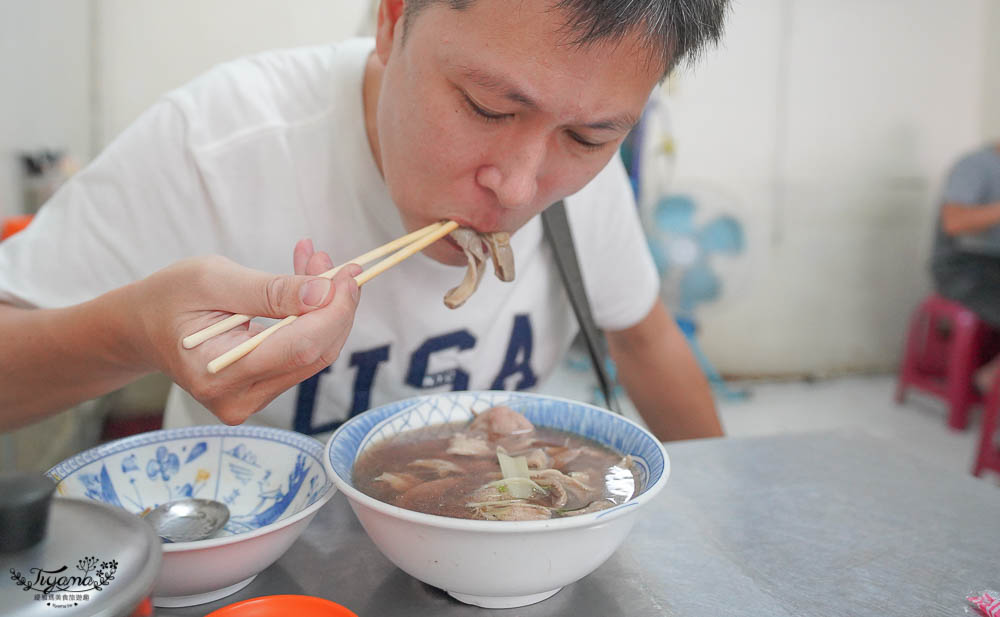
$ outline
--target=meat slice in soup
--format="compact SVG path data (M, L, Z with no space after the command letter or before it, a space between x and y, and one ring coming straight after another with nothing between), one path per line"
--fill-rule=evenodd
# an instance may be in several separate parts
M512 503L508 505L500 505L489 508L486 508L481 511L481 517L487 520L519 521L526 520L541 520L553 518L552 509L529 503Z
M447 460L433 458L435 459L415 459L406 466L412 470L428 470L435 473L441 477L454 474L462 474L464 470L459 465Z
M473 436L463 432L458 432L450 439L446 453L449 454L476 457L491 457L495 455L495 450L485 438Z
M385 482L394 490L400 493L404 493L422 482L412 474L404 473L391 473L387 472L373 478L373 482Z
M551 459L542 448L534 448L524 455L526 459L529 468L540 470L549 469L551 466Z
M496 438L501 437L527 434L534 430L534 426L527 418L507 406L496 406L480 414L470 423L469 428L471 432L485 433L487 436Z
M364 493L388 503L425 513L463 518L504 521L535 520L578 515L608 508L632 498L639 490L631 459L586 438L547 427L536 427L521 414L505 406L498 406L477 415L471 422L442 425L407 431L370 448L361 455L354 465L354 485Z

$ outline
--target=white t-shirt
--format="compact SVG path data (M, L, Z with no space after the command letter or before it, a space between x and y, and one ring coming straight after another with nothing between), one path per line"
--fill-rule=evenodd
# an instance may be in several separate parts
M309 237L339 264L405 233L370 150L364 128L361 81L373 40L360 39L327 46L270 52L224 64L162 98L46 204L27 230L0 244L0 301L26 307L62 307L79 303L143 277L187 256L219 253L249 267L277 273L292 271L292 250L298 239ZM316 435L328 432L349 415L405 397L455 389L531 389L552 372L569 347L578 328L537 216L512 237L517 279L503 284L489 273L474 296L458 310L445 308L442 295L460 281L465 271L417 255L365 285L352 331L337 361L325 371L284 393L250 420ZM625 171L617 156L589 185L565 201L596 323L606 331L631 327L647 315L658 295L658 278L644 239ZM216 423L215 417L175 385L166 407L165 426Z

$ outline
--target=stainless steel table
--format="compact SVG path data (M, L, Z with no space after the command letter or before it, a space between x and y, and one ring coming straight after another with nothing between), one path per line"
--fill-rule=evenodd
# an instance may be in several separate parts
M215 603L182 609L158 609L157 616L200 615L242 599L271 594L307 594L336 600L363 617L404 615L602 616L765 616L769 617L962 615L966 593L1000 586L1000 488L927 465L886 442L863 434L838 432L745 439L719 439L667 444L673 473L663 493L641 516L624 546L594 573L539 604L518 609L488 610L465 605L395 569L367 538L342 495L335 495L290 550L243 591Z

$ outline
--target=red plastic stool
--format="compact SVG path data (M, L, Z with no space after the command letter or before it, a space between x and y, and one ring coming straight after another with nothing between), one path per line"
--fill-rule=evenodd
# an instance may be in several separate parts
M1000 473L1000 452L995 441L995 435L1000 414L1000 375L994 381L984 404L984 409L980 440L972 474L978 477L986 470L990 470Z
M896 393L896 402L902 402L907 388L915 387L947 401L949 408L948 425L962 431L968 424L969 411L972 406L983 402L984 398L976 389L973 378L976 370L990 359L997 349L1000 334L983 321L972 311L960 304L933 293L920 304L910 321L905 350L900 370Z

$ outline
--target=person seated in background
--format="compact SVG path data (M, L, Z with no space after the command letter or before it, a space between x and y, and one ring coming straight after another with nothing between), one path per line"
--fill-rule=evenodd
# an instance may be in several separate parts
M965 155L952 168L942 194L931 267L935 288L939 294L964 305L993 327L1000 330L1000 142L983 147ZM988 391L1000 367L1000 354L982 367L976 374L976 385L984 392Z
M578 330L537 214L564 197L596 323L604 330L623 385L652 431L663 440L722 435L708 384L679 329L659 299L657 278L618 148L637 121L652 90L679 61L719 39L729 0L381 0L375 37L316 47L263 53L226 64L163 97L45 205L29 228L0 247L0 427L14 427L159 370L176 382L166 406L165 427L250 420L314 435L330 432L351 415L394 400L441 390L530 389L555 370ZM438 242L364 289L365 305L357 311L358 289L346 271L331 284L314 276L401 235L446 218L481 232L508 232L518 266L514 282L486 281L461 311L444 308L441 295L458 281L467 258L451 241ZM189 351L179 341L231 312L280 318L309 311L228 369L211 376L206 362L254 332L238 328ZM291 260L297 277L267 275L286 270Z

